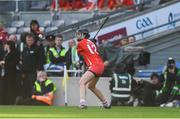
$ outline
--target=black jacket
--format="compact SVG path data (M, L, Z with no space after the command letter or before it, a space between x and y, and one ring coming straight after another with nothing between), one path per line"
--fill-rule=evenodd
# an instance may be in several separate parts
M19 63L20 54L19 53L17 50L14 50L12 51L5 56L5 74L7 74L12 73L17 71L17 67L16 67Z
M26 47L24 49L22 53L22 72L25 73L34 73L38 70L42 70L41 68L43 67L41 66L43 61L39 60L42 58L40 58L41 54L40 56L40 51L38 46L34 44L34 46L33 44L30 48Z

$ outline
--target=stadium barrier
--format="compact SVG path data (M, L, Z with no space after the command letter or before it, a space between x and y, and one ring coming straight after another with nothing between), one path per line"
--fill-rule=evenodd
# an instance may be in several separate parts
M80 77L70 77L68 76L68 72L73 73L81 73L84 71L82 70L68 70L66 69L66 65L64 65L63 69L59 70L46 70L46 72L53 72L51 73L63 71L63 76L61 77L49 77L54 83L56 85L57 89L55 93L55 95L54 104L52 105L59 106L77 106L79 103L79 81ZM111 78L103 77L101 77L97 85L97 87L101 90L102 90L103 93L107 98L110 103L110 97L109 82ZM93 93L88 90L87 93L86 98L87 96L87 104L91 106L96 106L101 105L101 103Z
M80 77L70 77L67 75L69 71L70 72L82 72L82 70L68 70L67 71L66 66L64 66L63 71L63 76L61 77L49 77L54 83L56 85L57 89L55 93L55 97L53 105L56 106L78 106L79 102L79 81ZM97 86L102 92L105 96L107 99L109 103L111 99L111 95L109 87L110 83L109 82L111 79L111 77L100 77L100 79L97 84ZM89 90L87 90L86 99L87 97L87 104L90 106L101 106L101 103L97 97ZM134 77L136 81L137 80L141 79L147 81L151 78L145 77ZM53 72L53 70L47 70ZM58 70L54 71L57 72L58 72Z

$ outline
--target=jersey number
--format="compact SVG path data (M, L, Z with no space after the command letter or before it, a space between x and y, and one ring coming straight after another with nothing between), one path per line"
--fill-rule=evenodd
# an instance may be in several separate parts
M96 54L94 53L98 54L96 46L93 44L87 44L87 46L91 54Z

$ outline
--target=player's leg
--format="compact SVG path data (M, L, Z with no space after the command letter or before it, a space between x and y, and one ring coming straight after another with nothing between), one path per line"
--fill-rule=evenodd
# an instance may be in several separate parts
M90 71L86 71L85 74L84 73L79 82L80 90L80 107L84 108L82 107L86 106L86 98L85 100L86 92L86 84L96 76L91 72Z
M110 106L109 106L107 101L103 94L102 93L97 87L96 89L96 85L97 83L99 78L97 77L95 77L95 78L89 81L88 84L88 88L99 98L102 103L104 108L110 108Z

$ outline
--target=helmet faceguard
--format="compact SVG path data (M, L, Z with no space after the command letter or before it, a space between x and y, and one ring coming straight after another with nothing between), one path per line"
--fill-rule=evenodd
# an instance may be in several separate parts
M76 34L75 34L78 41L85 39L84 38L88 39L90 37L89 32L87 29L80 29L76 31Z

